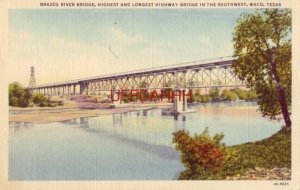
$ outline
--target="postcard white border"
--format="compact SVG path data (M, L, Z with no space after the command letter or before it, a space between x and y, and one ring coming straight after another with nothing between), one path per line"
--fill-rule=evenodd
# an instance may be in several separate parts
M237 189L287 189L300 190L300 137L299 139L300 131L300 81L300 32L299 27L300 21L300 0L255 0L251 2L280 2L283 8L291 8L293 13L293 70L292 109L292 119L293 125L292 130L292 181L285 181L290 185L282 186L275 186L273 180L267 181L9 181L8 178L8 93L8 81L6 80L7 70L7 58L8 50L7 46L8 38L8 9L60 9L66 7L39 7L40 0L0 0L0 25L1 29L0 34L0 107L0 190L4 190L9 189L13 190L30 189L54 189L58 190L63 189L70 189L74 190L81 189L144 189L170 189L174 190L179 189L208 189L212 190L217 189L228 189L232 190ZM187 0L189 1L179 0L172 1L162 0L156 0L152 2L226 2L222 0L205 1L201 0L195 1ZM53 0L52 2L112 2L112 0L108 1L100 0L84 0L80 1L76 0ZM249 2L249 0L238 1L228 0L227 2ZM128 0L116 0L114 2L134 2ZM211 8L239 8L237 7L209 7ZM196 7L199 9L206 9L207 7ZM43 2L51 2L48 0L45 0ZM259 7L263 9L268 7ZM248 7L239 7L242 8L250 8ZM135 2L143 2L140 0ZM71 9L77 9L76 7Z

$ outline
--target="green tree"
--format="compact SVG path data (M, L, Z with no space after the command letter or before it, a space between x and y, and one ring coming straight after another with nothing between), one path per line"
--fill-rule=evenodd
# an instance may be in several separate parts
M237 99L238 97L238 95L234 92L231 90L225 89L222 91L221 98L224 100L229 101L233 101Z
M9 104L10 106L19 107L27 107L30 103L32 94L31 96L31 94L29 90L23 88L22 85L16 82L9 84Z
M234 54L239 58L233 65L234 71L240 79L245 81L249 85L255 87L258 97L259 108L263 116L274 119L280 114L282 114L287 128L291 128L291 121L289 113L291 102L291 9L265 9L263 10L258 10L254 13L242 14L238 20L237 25L233 34L234 50Z
M257 100L257 95L255 90L251 90L247 92L246 96L246 100L251 101Z
M211 96L212 101L216 101L219 100L220 93L218 88L216 87L212 87L214 88L210 88L209 93L210 98Z
M247 91L245 90L243 90L239 88L235 88L233 91L237 94L239 99L241 100L245 100L247 97Z

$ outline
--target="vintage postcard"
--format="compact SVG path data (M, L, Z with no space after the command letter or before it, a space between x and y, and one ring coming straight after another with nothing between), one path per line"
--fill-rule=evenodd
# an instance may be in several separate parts
M299 159L299 75L299 1L244 1L122 1L34 0L29 2L0 0L1 11L0 15L1 29L0 33L1 129L0 189L195 189L285 189L300 190Z

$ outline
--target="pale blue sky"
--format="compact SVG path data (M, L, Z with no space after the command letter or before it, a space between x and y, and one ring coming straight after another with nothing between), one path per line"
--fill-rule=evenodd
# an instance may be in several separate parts
M232 55L233 51L232 42L232 34L237 19L241 13L254 10L238 9L96 9L40 10L32 10L17 9L9 11L9 33L10 37L9 50L9 61L12 69L18 69L18 75L13 74L9 77L10 81L19 81L24 85L28 85L30 65L36 66L36 79L38 84L60 81L105 74L178 63L209 58ZM115 55L108 50L110 46Z

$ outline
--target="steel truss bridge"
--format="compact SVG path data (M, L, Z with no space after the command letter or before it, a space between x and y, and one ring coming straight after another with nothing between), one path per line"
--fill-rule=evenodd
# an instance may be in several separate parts
M210 59L165 66L119 73L99 76L62 82L40 85L28 88L34 93L40 93L51 96L58 95L72 95L98 93L96 92L106 91L151 89L164 89L168 88L175 89L208 88L215 87L230 87L247 86L235 76L232 71L232 65L236 58L232 57L222 57L220 58Z

